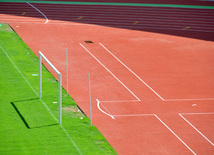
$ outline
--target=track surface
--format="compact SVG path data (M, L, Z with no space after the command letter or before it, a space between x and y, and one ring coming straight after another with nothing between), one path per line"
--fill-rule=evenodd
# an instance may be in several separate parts
M92 106L93 112L93 122L119 154L213 154L214 150L214 104L214 84L213 80L214 72L213 57L214 45L212 41L198 40L191 36L187 38L148 32L125 29L120 29L110 25L97 26L102 24L91 25L92 20L78 22L77 16L82 21L86 15L75 15L76 22L67 21L65 6L63 8L65 15L57 16L58 20L51 19L48 20L43 16L50 17L56 13L51 12L51 8L60 9L56 6L32 4L44 13L43 15L26 3L20 3L18 4L10 3L7 8L13 7L17 6L19 12L13 12L14 15L2 14L0 20L9 23L34 52L38 56L38 51L42 51L47 58L56 66L63 75L63 86L66 87L65 74L65 48L68 48L69 54L69 93L89 117L88 94L88 83L87 74L91 73ZM208 29L212 31L212 26L207 23L205 27L201 26L199 34L204 34L203 30ZM93 8L81 6L82 14L88 9L94 12ZM94 42L93 44L85 44L84 40L90 40ZM118 22L117 27L121 27L128 23L119 24ZM187 32L192 32L190 28L186 28ZM72 8L72 16L76 10ZM204 39L212 40L212 36ZM113 7L111 13L114 13L115 9ZM115 12L115 16L121 14ZM197 28L190 27L195 31ZM167 24L162 26L168 28ZM148 31L155 30L155 27ZM28 12L32 14L27 16ZM190 11L191 15L192 20L192 11ZM206 10L202 10L204 14ZM131 13L135 12L130 10Z

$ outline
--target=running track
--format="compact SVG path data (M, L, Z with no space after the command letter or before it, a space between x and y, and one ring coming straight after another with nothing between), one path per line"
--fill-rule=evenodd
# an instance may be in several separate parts
M91 73L92 77L92 98L94 119L94 123L120 155L121 154L213 154L214 150L213 146L213 91L213 42L157 34L106 27L78 24L73 22L59 21L51 20L47 22L43 15L32 9L28 4L24 4L29 11L32 10L32 16L41 18L16 17L12 21L7 15L3 15L16 31L36 54L41 50L65 76L65 67L62 47L67 47L72 51L69 58L72 68L70 72L75 73L70 75L71 79L70 87L70 93L88 116L89 114L87 103L87 77L87 73ZM90 45L84 44L84 38L91 39L95 43ZM48 17L43 11L42 6L36 5ZM20 13L26 12L21 10Z

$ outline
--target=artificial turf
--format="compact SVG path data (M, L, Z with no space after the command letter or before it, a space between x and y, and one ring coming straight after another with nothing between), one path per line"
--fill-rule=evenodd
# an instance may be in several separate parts
M58 100L58 83L54 77L43 67L43 96L42 100L38 98L38 59L30 49L12 29L6 24L1 24L0 27L0 103L0 154L75 154L73 155L82 154L92 155L111 154L117 154L114 150L100 133L95 126L90 126L90 119L79 111L76 104L71 97L67 94L65 90L62 91L62 125L58 125L58 104L53 102Z

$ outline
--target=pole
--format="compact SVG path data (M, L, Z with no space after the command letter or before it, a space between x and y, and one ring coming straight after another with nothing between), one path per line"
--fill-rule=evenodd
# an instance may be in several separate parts
M61 122L62 118L61 120L62 115L62 111L61 106L62 108L62 102L61 104L62 100L61 95L62 94L61 83L62 82L61 78L61 74L59 74L59 124L61 124Z
M39 99L41 99L42 95L42 70L41 65L42 61L40 51L39 53Z
M68 61L67 48L66 49L66 74L67 88L67 95L68 93Z
M90 112L90 123L92 126L92 113L91 100L91 93L90 80L90 74L88 74L88 78L89 88L89 98Z

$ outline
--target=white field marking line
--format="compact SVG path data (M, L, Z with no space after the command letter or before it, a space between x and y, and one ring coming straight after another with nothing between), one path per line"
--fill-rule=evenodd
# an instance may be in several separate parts
M191 19L188 17L190 17L194 20L197 19L195 20L203 19L203 17L210 18L214 17L213 16L208 14L211 14L211 11L210 13L206 13L188 14L188 16L186 12L184 12L186 14L182 14L183 12L172 12L174 11L168 12L156 11L143 11L133 12L133 10L130 11L132 12L122 11L123 12L117 11L107 10L103 11L103 9L102 12L99 12L99 15L106 15L106 12L110 13L105 17L111 16L115 16L119 17L120 16L124 17L126 16L131 18L131 17L135 18L150 17L156 17L157 19L157 16L161 17L165 16L166 18L169 17L180 18L184 17L186 19ZM52 14L53 15L69 15L74 14L81 13L82 16L88 16L89 14L95 16L97 15L97 11L101 11L102 10L89 10L89 11L85 9L81 9L81 11L73 9L71 10L73 11L65 12L67 11L61 12L62 8L58 9L54 9L56 10L54 11L58 13L53 13L53 10L49 9L47 9L47 7L43 8L47 11L46 12L48 12ZM170 13L171 15L171 13L176 14L173 16L166 16ZM151 12L149 15L147 14L150 12ZM8 10L3 10L6 11L10 11ZM207 20L211 20L213 19L209 19ZM188 18L186 18L187 16ZM203 15L204 14L206 15Z
M139 100L121 100L119 101L99 101L103 103L116 102L139 102Z
M205 136L194 126L183 116L180 114L179 115L192 127L203 137L213 146L214 146L214 144Z
M205 100L206 101L210 100L214 100L214 98L200 98L198 99L164 99L164 101L198 101L196 100L200 101Z
M117 60L126 68L134 75L142 82L154 93L162 100L164 101L164 99L155 91L154 90L153 88L152 88L144 81L134 72L128 67L119 59L112 53L101 43L98 43L109 53Z
M38 96L38 94L35 89L34 89L30 83L25 77L13 61L1 45L0 46L0 47L4 52L7 57L11 62L16 69L20 74L22 77L26 82L35 94ZM81 155L82 155L82 154L78 147L72 139L71 137L62 125L60 125L62 129L70 140L75 147L79 153ZM41 99L40 100L44 106L45 106L48 111L57 122L57 119L48 107L46 103Z
M118 117L133 117L146 116L154 116L156 114L123 114L125 115L122 114L120 115L113 115L111 116Z
M208 114L209 115L210 114L214 114L214 112L208 112L206 113L179 113L182 115L201 115L199 114L203 115Z
M48 21L48 19L45 14L41 12L41 11L34 6L28 2L25 2L35 9L44 16L46 20L45 25Z
M167 126L155 113L154 115L166 128L177 138L191 151L194 155L196 155L196 154L184 141L178 136L174 133L174 131Z
M79 43L82 47L84 49L92 56L95 60L109 72L115 79L129 91L138 101L141 101L128 87L115 76L106 66L105 68L105 65L98 60L89 50L80 43Z
M97 106L100 111L109 116L113 119L115 119L112 115L104 111L100 108L100 102L97 98L96 100L97 102Z

